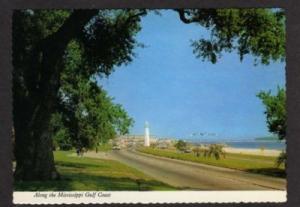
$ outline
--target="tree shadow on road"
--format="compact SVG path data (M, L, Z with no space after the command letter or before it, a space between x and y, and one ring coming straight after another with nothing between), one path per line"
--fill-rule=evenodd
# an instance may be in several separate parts
M273 167L275 168L262 168L250 169L246 169L247 172L261 174L269 176L277 177L282 178L286 178L286 171L283 169L277 168Z

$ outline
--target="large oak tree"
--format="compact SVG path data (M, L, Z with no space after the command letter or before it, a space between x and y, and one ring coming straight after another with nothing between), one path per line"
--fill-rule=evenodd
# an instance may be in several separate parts
M136 10L126 11L89 10L59 11L42 10L36 11L26 10L15 12L13 22L13 62L14 66L13 81L13 95L15 138L15 153L17 165L15 172L15 178L22 180L37 180L54 179L58 177L54 164L52 148L52 138L50 132L50 122L52 114L56 111L63 72L66 68L68 58L66 53L68 46L72 41L76 41L81 48L82 53L77 57L83 59L80 61L82 74L89 78L94 75L100 74L109 75L114 66L130 62L134 54L132 50L136 44L134 36L139 29L139 17L145 12Z

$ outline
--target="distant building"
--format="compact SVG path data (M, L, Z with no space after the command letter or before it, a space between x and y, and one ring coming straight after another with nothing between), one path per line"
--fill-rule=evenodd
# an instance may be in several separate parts
M157 143L157 148L164 149L172 147L174 145L171 139L159 139L158 141L157 139L156 145Z

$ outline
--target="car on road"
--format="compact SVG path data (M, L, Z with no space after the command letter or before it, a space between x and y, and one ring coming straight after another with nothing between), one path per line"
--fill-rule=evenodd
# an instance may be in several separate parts
M115 150L119 150L122 149L118 146L113 146L112 149Z
M193 151L190 149L186 149L185 148L184 153L191 153Z

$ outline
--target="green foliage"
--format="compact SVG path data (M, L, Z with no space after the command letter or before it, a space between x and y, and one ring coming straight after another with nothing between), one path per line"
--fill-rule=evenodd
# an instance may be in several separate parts
M176 143L175 143L174 147L175 146L177 150L182 151L184 151L187 147L187 143L185 141L181 140L180 140Z
M55 149L64 150L70 150L72 147L71 143L71 139L69 129L65 127L62 119L62 115L58 113L56 113L52 115L50 123L50 132L53 138L53 146Z
M195 156L196 155L198 157L199 157L201 152L201 149L198 145L196 148L195 146L192 150Z
M219 160L221 157L225 158L225 153L223 149L223 145L219 144L210 144L208 148L204 150L204 157L211 157L213 155L216 160Z
M55 96L49 100L54 106L53 110L46 113L53 114L50 124L50 130L53 137L55 147L66 148L71 145L91 148L99 142L104 142L114 137L117 133L122 134L128 133L129 128L133 122L121 105L115 103L98 84L95 77L102 74L109 75L114 66L132 61L133 49L137 44L134 37L139 30L139 18L140 10L99 10L97 15L95 15L76 38L70 39L59 62L59 86L54 82L50 82L52 95L58 90ZM42 42L56 33L64 25L74 12L66 10L22 10L14 12L14 43L13 47L14 53L14 114L16 123L25 121L19 116L26 114L18 111L28 107L35 106L39 96L49 97L45 91L37 91L42 83L40 78L45 70L39 67L39 62L44 58L40 47Z
M59 104L58 111L62 114L65 127L67 127L70 132L71 138L71 144L75 147L93 148L100 143L104 143L113 138L117 133L122 134L128 133L129 127L133 124L133 120L129 118L125 110L118 104L114 104L112 98L108 96L106 92L99 86L94 78L90 78L89 75L86 75L86 71L81 70L82 61L81 50L77 42L71 42L67 49L65 63L66 67L61 76L61 86L59 92Z
M287 121L286 104L286 93L284 88L282 88L278 87L276 95L271 94L271 91L265 92L266 91L261 91L257 96L261 99L266 108L265 112L264 112L266 115L267 125L270 132L273 133L278 136L279 139L282 140L286 138L286 130L287 126L286 119ZM276 161L276 166L279 167L282 163L286 164L287 156L286 152L283 151L279 156Z
M176 10L179 12L181 20L186 23L193 23L201 25L210 31L210 39L206 39L202 38L192 42L195 55L199 58L203 58L203 60L208 60L213 63L216 63L222 52L232 52L233 50L237 50L241 61L246 54L250 54L256 58L257 63L259 59L261 64L269 64L271 60L284 60L285 54L285 20L283 10L261 9L254 8L256 9L192 9Z
M132 61L134 56L133 49L139 45L135 39L135 34L140 31L140 17L146 14L146 11L134 10L100 10L98 15L93 18L85 28L85 32L80 36L79 40L82 44L84 52L85 63L85 67L104 74L109 75L113 71L113 67L123 64L127 64Z
M283 164L286 165L287 157L287 155L285 151L282 151L278 157L277 158L276 162L276 166L279 167Z
M100 151L104 152L111 151L113 146L112 143L107 143L109 142L105 143L101 143L95 147L96 152Z
M285 139L286 135L286 121L287 117L286 112L286 96L285 89L283 88L278 88L276 96L272 94L271 91L265 92L266 91L262 91L256 96L261 99L261 100L265 106L266 109L264 113L266 114L267 124L270 132L273 133L279 137L279 139Z

